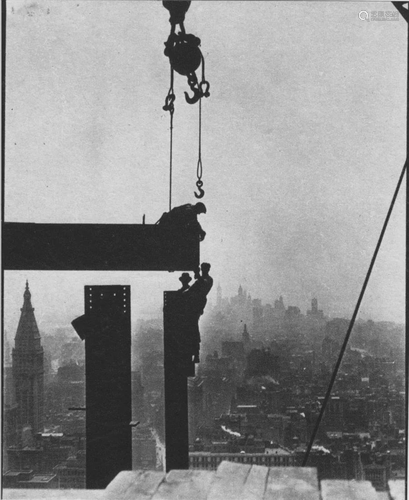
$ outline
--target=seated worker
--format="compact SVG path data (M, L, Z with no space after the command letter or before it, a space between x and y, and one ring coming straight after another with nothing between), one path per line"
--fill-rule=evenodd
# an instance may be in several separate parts
M201 227L197 219L197 216L202 213L206 213L207 211L205 205L201 202L199 202L194 205L190 204L182 205L174 208L169 212L165 212L159 220L157 224L173 228L176 230L183 228L198 234L200 242L204 240L206 233Z

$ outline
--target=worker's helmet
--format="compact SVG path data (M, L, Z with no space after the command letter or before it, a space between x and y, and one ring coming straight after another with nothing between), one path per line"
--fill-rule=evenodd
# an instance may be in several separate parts
M198 214L201 213L206 213L207 211L206 206L201 202L197 202L195 206Z

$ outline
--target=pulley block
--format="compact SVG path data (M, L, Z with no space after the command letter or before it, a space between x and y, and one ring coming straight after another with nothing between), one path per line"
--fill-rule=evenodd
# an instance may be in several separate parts
M165 43L166 47L164 53L169 58L172 68L181 75L186 76L196 71L199 67L202 60L202 54L199 47L200 43L200 39L192 34L185 34L181 33L179 34L171 34L167 42Z

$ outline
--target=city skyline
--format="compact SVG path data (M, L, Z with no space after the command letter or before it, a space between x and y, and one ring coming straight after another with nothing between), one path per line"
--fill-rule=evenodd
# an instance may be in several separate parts
M35 278L28 281L33 297L32 301L41 333L48 335L56 328L64 328L71 327L71 321L84 313L83 292L83 287L77 286L80 293L70 296L72 313L64 299L64 294L56 296L53 292L54 308L50 306L50 295L40 287L37 294L35 287L32 283L36 283ZM221 284L216 283L209 295L209 303L204 315L202 322L206 323L207 317L206 312L216 306L217 300L217 290L220 284L223 299L228 301L237 296L239 287L253 299L260 300L263 306L269 304L273 306L275 301L282 297L285 307L294 306L299 308L302 315L306 315L311 306L311 300L318 299L318 309L323 310L323 315L329 319L339 318L350 319L353 311L348 315L337 314L336 311L328 311L325 306L325 300L311 296L309 302L302 304L291 302L283 293L269 300L265 298L254 295L239 284L235 293L229 295L223 291ZM25 284L21 286L20 294L15 290L11 291L6 288L7 280L5 280L5 306L4 316L5 332L9 342L13 339L16 331L20 314L20 302L23 303ZM138 308L138 299L131 287L131 306L132 328L134 329L139 320L160 319L162 305L160 301L162 291L159 287L155 302L146 303ZM404 324L392 319L384 320L358 314L357 321L364 321L371 320L378 322L384 321L399 324ZM172 290L178 287L174 279L178 277L178 272L172 276L172 283L163 283L164 289ZM115 284L126 285L125 281L112 278L108 284ZM75 331L72 327L72 335L76 336ZM139 284L139 292L144 287ZM38 273L41 279L42 272ZM95 284L90 281L88 284ZM58 289L54 286L53 290Z
M360 9L392 11L390 3L369 3L211 2L193 2L186 16L186 30L200 36L211 96L203 102L203 176L207 214L198 218L207 234L201 245L201 259L212 264L211 274L230 297L241 283L254 296L272 303L280 294L304 311L315 296L330 317L352 315L394 188L405 158L406 27L402 20L387 23L365 22L358 18ZM169 65L162 48L169 33L168 14L159 2L46 2L31 4L15 0L7 3L5 220L27 222L141 223L144 213L148 224L156 222L168 206L169 116L162 110L169 83ZM179 287L177 274L5 272L5 320L19 297L21 285L27 278L33 288L35 308L46 318L58 310L64 323L83 312L83 286L90 284L131 284L135 308L145 308L145 297L160 309L163 291ZM360 311L360 317L403 323L405 312L405 199L400 193ZM173 206L194 201L197 152L197 108L184 103L185 79L177 75L176 80Z
M211 317L204 330L201 362L195 375L188 378L189 405L187 409L189 449L186 453L190 469L213 469L223 460L272 466L300 466L321 405L334 362L339 353L341 337L347 326L346 320L330 320L323 316L315 299L307 316L298 314L296 308L289 306L286 314L281 297L271 308L260 309L260 301L254 299L252 308L244 288L240 287L235 296L223 301L218 290L216 307L208 309ZM89 358L85 359L84 345L64 334L59 341L46 336L41 346L29 286L26 282L20 321L13 351L13 364L5 367L6 426L7 452L3 473L4 487L24 487L28 479L33 485L41 474L39 485L57 488L83 488L89 476L84 436L88 438L83 413L77 414L71 407L84 407L85 381L89 374ZM316 467L319 478L368 480L378 489L386 491L388 479L405 479L405 442L405 355L399 341L404 340L403 328L367 322L358 325L352 342L346 352L329 403L329 410L321 423L319 436L311 451L309 466ZM131 350L138 357L129 376L132 381L132 419L141 422L132 437L132 469L162 469L164 462L157 457L165 439L163 385L166 374L163 370L163 342L160 330L152 321L140 324L141 336ZM44 363L40 370L45 382L44 429L35 435L35 454L29 426L23 425L20 441L15 416L27 414L24 404L13 405L13 386L17 397L27 388L24 377L27 364L34 368L37 354L44 349ZM32 410L42 399L38 390L31 396ZM242 324L247 321L253 325L250 333ZM117 299L122 306L122 292ZM241 325L241 335L234 325ZM118 337L110 335L114 344ZM96 307L97 300L87 309ZM29 478L23 472L30 469ZM229 332L237 332L233 339ZM112 349L105 350L112 357Z

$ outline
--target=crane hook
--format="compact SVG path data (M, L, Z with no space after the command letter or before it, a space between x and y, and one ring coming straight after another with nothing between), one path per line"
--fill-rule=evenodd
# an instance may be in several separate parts
M186 91L184 92L185 96L186 102L190 104L194 104L199 101L202 96L202 93L200 89L196 88L192 88L193 94L193 95L191 98Z
M199 199L204 197L205 192L202 188L203 184L204 183L200 180L199 179L196 183L196 185L199 191L199 193L198 195L195 191L194 193L195 197Z

